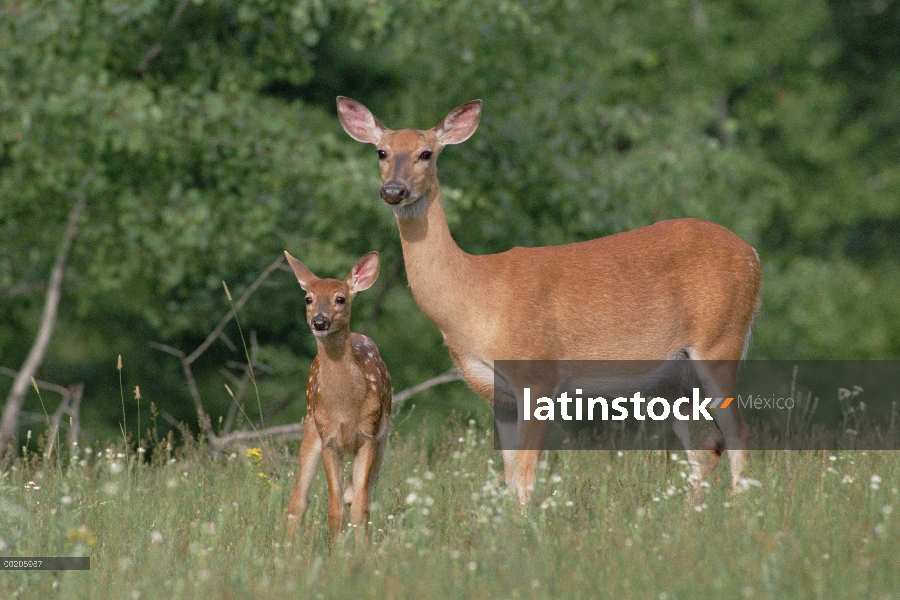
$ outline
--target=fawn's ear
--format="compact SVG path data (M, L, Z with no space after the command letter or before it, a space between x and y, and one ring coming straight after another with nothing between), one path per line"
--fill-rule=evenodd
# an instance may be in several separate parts
M285 255L300 285L304 290L308 290L308 286L317 278L306 266L291 255L285 250Z
M380 267L380 260L377 252L370 252L361 258L353 268L345 281L350 288L351 294L355 294L372 286L378 278Z
M339 120L346 133L356 140L365 143L376 144L381 140L383 133L387 130L369 110L359 102L343 96L337 96L337 107Z
M432 129L436 135L439 142L443 145L459 144L465 141L473 134L479 125L482 106L482 100L473 100L454 109L443 119L441 123Z

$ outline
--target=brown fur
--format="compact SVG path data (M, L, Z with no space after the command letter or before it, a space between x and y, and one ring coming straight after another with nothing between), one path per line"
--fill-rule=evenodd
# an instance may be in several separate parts
M381 152L382 196L402 185L409 197L386 196L385 201L395 209L410 289L423 312L440 329L454 361L473 390L493 404L493 361L505 359L666 359L683 352L695 359L736 361L742 357L759 304L760 272L756 251L722 226L696 219L670 220L599 239L553 247L515 248L499 254L476 256L462 251L451 237L442 205L435 159L445 145L464 142L479 124L480 101L459 106L432 130L388 130L362 104L339 96L338 111L343 128L356 140L374 144ZM740 487L748 431L736 402L717 414L717 422L724 433L735 488ZM506 481L524 503L530 495L540 450L504 451ZM702 495L700 482L708 477L719 460L714 448L688 451L694 465L695 490ZM710 367L711 379L721 396L735 395L735 362ZM544 422L521 423L520 440L543 440ZM722 446L721 435L709 443ZM552 389L534 391L549 395ZM433 152L428 160L421 153Z
M309 504L309 492L320 456L325 467L329 491L328 523L333 547L342 529L344 501L351 505L351 522L362 531L368 522L370 498L375 486L386 446L392 399L390 376L374 342L366 336L349 332L350 306L354 295L374 283L378 273L377 254L372 253L362 258L346 280L318 279L301 263L286 253L298 280L307 292L307 321L316 333L314 318L321 317L331 321L326 333L317 332L318 353L312 364L306 388L307 412L304 435L299 454L299 473L288 506L289 539L293 538L295 528L303 519ZM353 456L351 483L345 492L343 486L345 453Z

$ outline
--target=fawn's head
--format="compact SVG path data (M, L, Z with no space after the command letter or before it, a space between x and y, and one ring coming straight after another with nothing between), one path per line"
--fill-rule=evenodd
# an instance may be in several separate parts
M446 145L457 144L467 140L478 127L482 104L480 100L471 101L454 109L436 126L428 130L401 129L396 131L388 129L363 105L349 98L338 96L337 101L339 119L344 130L353 138L360 142L374 144L377 149L382 180L381 198L392 207L399 218L413 218L424 213L428 202L418 202L424 198L432 198L437 186L436 159Z
M317 277L302 263L285 251L289 263L301 286L306 292L306 319L316 337L321 339L336 331L349 330L351 303L357 292L370 288L377 279L380 266L378 252L371 252L362 257L344 280Z

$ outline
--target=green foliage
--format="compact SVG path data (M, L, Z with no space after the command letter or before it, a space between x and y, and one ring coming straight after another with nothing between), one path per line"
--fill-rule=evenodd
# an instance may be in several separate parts
M110 416L101 406L117 400L113 367L116 354L124 354L127 378L178 418L192 418L184 382L175 360L146 347L151 340L193 350L229 308L221 289L223 279L237 296L286 248L324 276L343 276L359 255L374 249L382 253L383 280L355 306L356 322L375 337L400 390L450 366L439 335L421 315L406 290L395 223L377 196L378 178L373 153L342 134L334 115L335 94L363 100L389 127L431 127L455 105L479 96L486 102L481 128L471 140L444 153L440 169L450 226L463 249L478 253L591 238L669 218L694 215L727 225L758 249L765 269L763 308L750 354L762 358L884 358L900 356L900 278L896 266L900 225L899 129L898 2L614 0L511 1L211 0L176 3L155 0L44 2L25 1L0 3L0 362L17 368L34 337L45 282L69 207L81 196L88 201L66 276L60 326L42 376L53 381L87 381L86 409ZM295 388L297 397L314 347L300 317L300 295L289 274L278 272L243 309L242 324L258 333L264 356L279 366L262 380L265 404ZM215 418L229 404L217 369L240 356L219 343L196 367L204 398Z

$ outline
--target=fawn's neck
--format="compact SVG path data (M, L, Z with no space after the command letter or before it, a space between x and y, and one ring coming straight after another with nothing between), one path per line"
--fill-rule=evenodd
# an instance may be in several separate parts
M347 329L340 329L332 332L328 335L324 337L317 337L317 342L318 354L323 368L327 365L335 366L344 365L347 363L354 363L350 331Z

